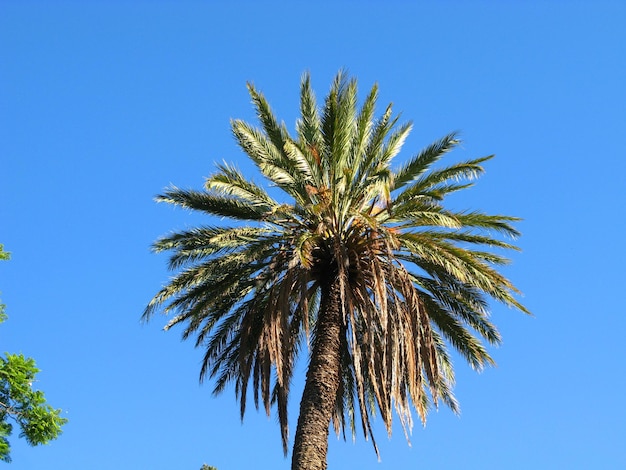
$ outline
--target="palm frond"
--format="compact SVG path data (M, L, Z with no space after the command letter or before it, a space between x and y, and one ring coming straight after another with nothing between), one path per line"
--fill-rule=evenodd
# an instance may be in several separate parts
M443 137L425 148L397 171L394 175L394 190L399 189L411 181L417 178L428 170L432 164L439 160L446 153L453 149L460 142L457 138L457 133L453 132Z
M165 202L177 205L184 208L200 211L210 215L214 215L233 219L246 220L262 220L264 216L270 208L269 207L252 204L248 201L231 197L221 196L193 190L186 190L174 187L172 187L154 199L158 202Z
M213 175L206 180L205 185L205 189L216 193L235 197L263 207L273 208L278 205L263 188L246 179L237 169L226 164L217 165L220 172Z

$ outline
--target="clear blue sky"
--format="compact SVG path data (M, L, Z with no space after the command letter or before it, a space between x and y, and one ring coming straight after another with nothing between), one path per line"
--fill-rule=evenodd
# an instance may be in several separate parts
M393 2L253 2L213 5L208 2L37 2L0 0L0 239L13 259L0 265L0 288L10 319L0 327L0 350L33 355L42 371L37 384L70 421L60 439L45 447L30 448L14 435L12 469L199 469L203 462L226 469L289 468L289 459L283 458L276 419L250 409L242 426L233 391L214 399L211 384L197 384L202 351L180 341L180 331L161 332L166 319L160 316L146 326L139 322L144 305L168 278L165 257L149 253L151 241L169 231L209 221L153 202L153 196L170 184L198 189L222 158L247 168L229 132L229 118L254 119L244 84L250 79L264 92L278 115L292 128L297 113L299 76L309 69L319 97L325 94L337 69L345 67L359 79L362 92L378 81L381 91L379 111L390 101L415 125L399 162L453 129L461 129L465 144L448 161L497 153L475 188L453 201L460 206L523 217L521 248L505 271L524 292L523 301L536 315L532 318L494 304L493 314L505 344L492 352L499 366L477 375L458 359L456 393L463 411L459 418L445 408L431 414L425 430L417 423L408 447L399 424L389 440L381 423L376 427L382 458L379 464L370 445L359 436L355 444L331 437L329 469L609 469L626 468L624 389L626 385L624 283L626 81L626 3L622 2ZM292 396L291 427L293 435L302 380L296 382Z

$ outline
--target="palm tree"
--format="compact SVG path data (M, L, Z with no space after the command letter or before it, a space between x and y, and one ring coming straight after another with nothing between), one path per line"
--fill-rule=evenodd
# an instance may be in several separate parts
M488 317L488 297L527 312L515 298L516 288L495 269L508 260L493 250L516 248L493 235L518 236L511 224L516 218L471 211L451 211L442 206L444 196L472 185L470 181L481 173L485 157L434 169L432 165L459 143L455 134L446 135L397 168L390 167L411 129L411 123L399 125L390 104L378 119L374 118L377 89L374 85L360 107L357 103L357 81L338 73L322 106L318 107L307 73L301 82L300 113L295 137L275 118L264 96L249 83L248 88L262 128L234 119L231 126L238 144L283 199L277 199L234 167L224 164L206 180L204 191L169 188L156 200L236 221L232 226L204 226L167 235L154 243L155 252L171 251L169 267L178 273L150 302L143 315L148 320L156 310L175 314L165 328L184 324L183 338L195 336L196 346L205 349L200 378L213 377L217 394L233 382L244 415L250 384L257 409L261 402L267 412L277 406L285 455L288 449L287 404L296 361L303 350L309 360L292 455L292 469L325 469L330 424L345 437L346 426L354 434L359 424L366 438L373 440L371 418L377 411L390 434L394 408L407 434L412 425L412 407L423 421L430 406L443 402L456 412L458 405L452 393L454 375L448 346L455 348L475 370L494 363L478 336L492 344L500 343L500 335Z

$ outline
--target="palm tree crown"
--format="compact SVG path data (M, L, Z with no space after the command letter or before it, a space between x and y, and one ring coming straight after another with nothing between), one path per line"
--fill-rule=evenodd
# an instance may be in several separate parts
M155 251L171 251L170 268L178 273L152 300L143 314L147 320L156 310L175 314L166 327L184 324L184 339L193 336L205 352L200 375L214 378L216 394L233 381L244 414L250 384L256 407L261 403L269 415L272 405L277 406L284 450L288 441L287 402L297 356L304 351L310 360L295 441L293 468L325 468L325 445L331 420L337 433L359 426L374 443L370 419L377 410L390 433L394 408L407 432L412 427L411 408L424 420L430 404L442 402L457 411L457 404L451 390L454 377L448 346L452 346L477 370L493 362L479 338L496 345L501 337L488 317L487 297L528 312L513 296L517 289L495 269L508 261L490 248L516 249L494 234L516 237L519 233L510 225L516 218L471 211L452 211L443 207L444 196L467 187L481 172L485 157L434 169L432 165L459 143L455 134L446 135L395 169L390 166L410 131L411 124L398 124L390 104L379 118L374 117L378 88L374 86L359 107L356 81L339 72L323 105L318 107L307 74L301 82L300 114L294 138L274 116L264 96L251 85L247 85L261 125L259 129L237 119L231 122L236 141L272 185L285 192L287 203L278 202L261 186L244 177L235 167L224 164L206 180L204 191L169 188L156 200L238 221L231 226L205 226L168 235L154 242ZM307 449L311 442L321 445L322 451Z

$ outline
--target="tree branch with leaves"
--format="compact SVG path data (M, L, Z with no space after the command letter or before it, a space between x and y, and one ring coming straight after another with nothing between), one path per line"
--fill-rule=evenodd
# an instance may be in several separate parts
M42 391L32 389L36 379L36 374L40 371L36 366L34 359L28 358L21 354L8 354L0 358L0 461L11 462L9 437L12 433L14 424L20 428L20 437L25 438L28 443L33 446L47 443L60 435L67 419L60 416L61 410L52 408L47 402ZM10 256L0 243L0 260L8 260ZM4 305L0 304L0 323L5 320Z

